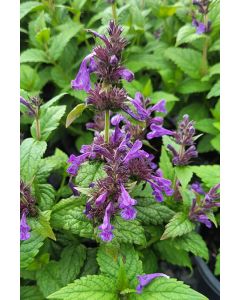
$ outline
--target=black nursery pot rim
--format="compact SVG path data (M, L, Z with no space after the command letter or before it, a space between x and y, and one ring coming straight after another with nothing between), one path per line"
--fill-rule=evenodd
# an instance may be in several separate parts
M211 290L219 296L220 296L220 282L214 275L208 266L204 261L204 260L199 257L194 257L198 270L204 281Z

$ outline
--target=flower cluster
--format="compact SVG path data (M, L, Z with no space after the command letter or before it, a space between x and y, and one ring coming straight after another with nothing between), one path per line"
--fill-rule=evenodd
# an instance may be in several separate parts
M20 183L20 210L21 214L20 229L20 239L22 240L26 240L30 238L30 227L27 223L27 219L26 217L28 214L32 216L36 216L37 215L37 211L35 205L36 202L34 197L32 196L31 191L29 186L27 185L22 181Z
M197 6L198 8L199 13L203 16L204 22L201 22L196 19L193 15L192 24L196 29L196 33L198 34L201 34L205 33L210 32L211 26L211 22L207 20L208 8L209 4L209 0L194 0L192 1L193 5Z
M81 164L88 160L101 160L104 164L104 169L107 176L90 185L90 190L91 196L86 205L85 213L88 218L100 221L103 219L103 223L99 228L101 231L100 237L107 242L113 238L112 230L113 228L110 222L111 215L115 213L120 212L121 217L126 220L131 220L135 218L137 213L134 207L138 202L130 197L128 187L131 183L143 180L149 183L153 190L153 194L158 202L163 201L163 193L170 197L173 193L171 186L171 181L164 178L161 171L157 168L156 164L152 162L154 156L142 150L142 143L139 139L132 143L129 134L125 134L117 125L110 138L109 143L104 142L104 138L100 134L96 135L92 144L82 146L81 151L82 154L78 156L71 155L68 161L71 164L67 170L72 176L76 175Z
M177 131L172 134L175 139L176 143L180 146L178 150L173 146L169 144L167 147L171 151L173 155L173 159L172 161L174 165L185 165L189 164L190 160L193 158L198 156L195 145L194 144L194 138L195 130L193 121L189 121L189 116L184 114L183 119L181 122L179 122ZM188 147L187 149L185 148Z
M215 201L220 198L220 194L217 192L220 186L220 184L218 184L211 188L208 193L205 193L200 184L198 183L193 183L191 187L194 192L195 192L196 198L193 199L192 205L191 209L189 213L189 218L192 220L197 221L204 224L210 229L212 225L210 220L209 219L208 213L212 212L212 208L221 206L220 205L220 203ZM205 195L203 199L200 198L201 195Z

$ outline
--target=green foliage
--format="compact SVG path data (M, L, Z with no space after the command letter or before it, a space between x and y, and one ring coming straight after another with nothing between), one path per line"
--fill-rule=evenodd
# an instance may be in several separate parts
M89 184L93 182L95 182L99 179L104 177L105 176L105 172L103 169L103 164L100 162L87 162L83 164L82 164L79 170L78 174L76 178L76 183L78 183L81 187L85 188L89 187Z
M180 299L183 300L207 300L207 298L199 293L193 290L188 286L184 284L180 281L175 280L177 279L156 278L153 282L146 287L144 288L144 292L140 295L136 295L132 294L129 299L132 300L156 300L154 299L163 300L167 299L176 300Z
M117 300L119 299L117 295L116 288L116 282L112 279L106 276L102 275L89 275L86 277L82 277L81 279L77 280L73 283L61 289L48 297L48 299L56 299L61 300L59 299L70 300L86 300L90 299L93 300L97 300L103 298L107 300Z
M173 218L171 219L167 225L166 224L165 230L161 238L161 240L177 237L187 233L193 231L195 226L188 218L184 213L180 212L176 214L175 214Z
M37 286L21 286L20 289L20 299L23 300L44 300L44 298L42 294Z
M190 166L180 166L175 168L176 175L180 182L183 188L186 188L192 177L193 173L193 172Z
M219 165L205 165L203 166L195 166L191 167L192 171L197 175L208 188L210 188L219 183L220 181L220 169Z
M69 127L73 121L79 117L80 117L84 110L85 110L86 106L85 104L78 104L68 115L66 121L66 127Z
M214 274L217 276L221 275L220 274L220 253L218 253L218 255L216 257L216 261L214 270Z

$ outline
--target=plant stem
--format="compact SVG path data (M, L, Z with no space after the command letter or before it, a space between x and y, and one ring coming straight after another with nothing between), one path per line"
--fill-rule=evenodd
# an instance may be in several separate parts
M207 59L208 43L208 36L207 36L204 43L202 53L202 67L201 71L202 75L205 75L207 72L207 68L208 64ZM208 15L206 15L208 14L204 15L204 23L206 29L208 25Z
M104 139L107 144L109 141L109 137L110 121L110 112L111 111L107 110L105 112L105 130Z
M39 111L37 108L36 117L36 136L37 140L40 140L41 136L40 119L39 121Z
M117 22L117 14L116 7L116 3L114 3L116 2L112 3L112 15L115 22Z

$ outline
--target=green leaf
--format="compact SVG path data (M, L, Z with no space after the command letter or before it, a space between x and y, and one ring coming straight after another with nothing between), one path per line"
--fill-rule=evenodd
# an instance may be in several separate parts
M206 244L202 237L197 233L193 231L180 237L176 237L173 241L174 246L178 249L192 252L195 256L198 256L203 258L208 261L209 257L208 249Z
M173 94L166 92L161 91L157 92L153 92L155 93L151 94L150 99L151 97L151 103L156 103L160 100L162 99L166 100L167 104L169 102L174 102L179 101L179 98Z
M42 109L41 111L40 118L40 124L41 140L48 140L48 139L50 135L59 125L60 121L64 114L66 109L66 105L61 105L57 106L52 106L46 109ZM31 133L34 138L36 138L36 122L35 120L31 128Z
M51 68L51 78L54 83L61 88L66 90L70 88L70 85L72 77L69 71L69 70L64 69L59 65L57 65Z
M40 107L45 109L53 105L53 104L57 104L58 101L65 95L67 95L67 93L63 92L65 93L62 93L56 96L49 100Z
M213 97L218 97L220 94L220 80L218 80L213 86L209 93L208 93L206 98L209 99Z
M119 216L116 216L113 223L114 228L113 232L117 241L120 243L133 243L139 245L143 245L146 243L146 239L144 234L144 230L143 228L137 220L132 220L128 221L124 220Z
M172 163L168 154L164 146L164 144L161 149L161 154L160 161L159 165L163 173L164 178L170 179L172 181L174 178L174 169L172 165Z
M144 286L143 293L139 295L137 295L131 294L129 298L131 300L166 300L166 299L173 300L207 300L207 298L199 293L195 291L188 286L184 284L184 283L173 278L155 278L150 284L145 287Z
M34 193L39 207L42 211L49 210L51 209L55 202L55 191L52 185L45 183L34 183ZM37 174L36 177L38 176Z
M42 157L47 147L47 145L45 141L37 141L31 138L26 138L22 143L20 149L20 166L21 176L22 180L26 183L31 182L36 174L37 171Z
M74 120L81 116L81 115L83 112L87 107L85 104L77 104L79 105L75 106L73 110L71 110L67 116L66 123L66 128L70 126Z
M62 285L63 286L64 286L76 279L83 265L86 258L86 250L85 246L81 245L72 245L65 247L61 255L61 259L59 262L59 271L61 275Z
M34 231L32 231L29 239L21 242L20 251L20 265L22 269L26 268L33 262L34 258L37 254L38 253L40 248L43 244L43 242L44 238L36 232Z
M20 9L20 20L25 16L32 11L43 7L44 6L40 3L35 1L30 1L22 3L21 2Z
M208 82L203 82L196 79L187 78L183 81L182 81L180 85L178 86L177 91L178 92L182 94L188 94L204 92L210 90L211 86L212 85Z
M201 76L200 71L202 62L202 58L201 54L197 51L192 49L180 48L168 48L165 52L165 56L174 62L181 70L192 78L197 79L201 78Z
M50 37L50 28L45 27L41 29L37 32L37 33L35 37L36 41L42 45L42 46L46 46L46 44L48 44Z
M175 169L176 175L180 182L183 188L186 188L192 177L193 173L193 172L191 168L192 167L186 166L178 166L180 167L175 167Z
M144 249L141 254L144 256L142 257L141 258L143 266L143 272L147 274L156 273L158 268L158 262L157 258L155 254L152 250L148 248L149 249ZM140 274L139 272L138 274Z
M161 260L165 260L173 265L177 265L178 266L192 268L191 263L190 256L189 258L188 252L182 249L177 249L174 244L174 240L163 240L165 241L161 241L154 245L155 249L159 252Z
M51 41L51 45L49 49L49 53L51 57L55 60L56 60L59 58L63 51L66 46L71 39L80 31L81 27L80 25L74 22L70 22L66 24L65 25L64 30L57 35L53 37Z
M61 300L59 299L70 300L97 300L101 299L108 300L119 300L116 290L116 282L112 279L108 277L101 275L89 275L91 276L83 277L80 279L56 292L48 297L48 299L54 299Z
M180 111L178 115L179 115L179 120L184 114L188 114L190 119L191 120L195 120L193 121L197 122L201 120L209 117L209 113L207 108L203 103L196 102L191 104L190 104L186 106L182 109Z
M220 274L220 252L216 257L216 262L214 272L215 276L219 276Z
M137 72L143 69L147 69L149 70L153 69L154 70L158 70L161 62L161 58L154 54L138 54L135 53L131 55L128 58L126 66L132 71L135 72Z
M175 215L165 227L165 230L161 238L161 240L172 238L185 234L194 230L195 226L195 224L191 222L185 214L181 212L177 213Z
M105 177L106 175L105 171L103 169L103 163L101 162L87 162L83 164L82 164L79 170L78 174L76 178L76 183L82 187L89 187L89 184Z
M48 237L56 241L56 239L55 235L52 230L49 220L50 220L51 211L47 211L43 212L40 212L38 217L29 219L30 227L36 232L44 238L46 238Z
M29 66L30 65L21 64L20 69L20 85L21 89L25 90L28 92L35 92L40 90L42 86L41 83L40 77L36 70Z
M220 152L220 134L219 134L211 140L211 143L214 148L219 152Z
M214 65L209 68L208 73L207 75L202 78L202 81L205 81L210 80L210 79L213 75L220 74L220 63L218 63Z
M43 50L37 49L28 49L21 53L20 59L20 63L33 62L38 63L36 62L49 63L49 60L46 54Z
M191 42L200 38L205 38L207 37L203 34L200 35L196 33L196 29L190 24L187 24L185 25L179 29L176 40L176 47L184 43L191 43Z
M58 290L63 286L61 279L61 275L59 271L59 267L58 262L54 261L50 261L47 265L43 266L37 273L36 278L37 276L37 284L45 297Z
M207 152L212 151L214 150L213 146L212 146L210 141L212 140L213 136L208 134L207 134L203 136L199 142L198 145L197 149L199 153L203 153Z
M201 166L193 166L191 167L193 172L199 177L200 177L203 183L209 188L210 188L219 183L220 181L220 166L218 165L203 165Z
M83 212L85 208L84 203L82 198L72 197L73 198L64 199L58 202L53 208L51 219L51 223L54 228L68 230L74 234L78 234L79 236L88 237L92 237L93 229L92 225Z
M23 300L44 300L44 297L37 286L21 286L20 289L20 299Z
M164 18L164 17L168 17L173 16L176 12L179 6L177 5L161 5L158 13L158 16Z
M150 186L148 184L144 190L142 190L140 185L135 191L134 189L132 197L137 200L137 206L136 204L137 214L137 219L142 223L147 225L152 224L156 225L161 224L165 222L167 222L173 217L174 213L173 211L166 206L165 206L161 203L157 202L155 198L152 194L152 190Z
M84 266L83 266L81 274L81 277L83 277L87 275L93 275L98 273L98 269L99 269L96 258L97 252L97 248L88 248L87 250L87 254Z
M121 249L110 245L102 244L98 250L97 259L101 272L112 278L117 278L120 267L122 262L123 262L126 272L127 279L129 280L130 284L134 287L137 282L136 274L142 274L142 263L139 259L138 255L133 246L121 244Z
M207 118L209 119L204 119L199 121L195 124L195 128L203 132L204 132L214 135L218 134L219 132L214 126L215 119L213 119Z

